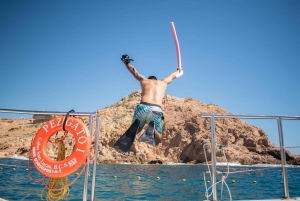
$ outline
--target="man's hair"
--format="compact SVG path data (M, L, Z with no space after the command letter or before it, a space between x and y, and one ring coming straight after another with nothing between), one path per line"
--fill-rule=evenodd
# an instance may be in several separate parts
M148 79L151 79L156 80L158 79L154 76L149 76Z

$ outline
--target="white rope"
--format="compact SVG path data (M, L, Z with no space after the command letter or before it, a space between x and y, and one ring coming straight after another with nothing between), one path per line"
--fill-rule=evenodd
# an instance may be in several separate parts
M229 164L223 148L222 149L222 145L220 145L221 149L226 161L227 165L227 171L220 181L214 183L216 184L212 185L208 188L207 189L205 173L204 174L204 178L205 186L206 190L205 195L207 199L208 200L210 196L211 196L213 192L209 193L209 190L212 189L213 186L217 186L218 183L222 183L221 190L221 199L222 197L224 183L227 188L229 194L230 200L231 201L232 199L231 193L229 188L225 180L226 180L229 175ZM204 153L208 170L211 179L212 181L211 171L209 167L208 161L207 158L206 151L204 147L208 144L211 144L209 143L205 143L203 146Z

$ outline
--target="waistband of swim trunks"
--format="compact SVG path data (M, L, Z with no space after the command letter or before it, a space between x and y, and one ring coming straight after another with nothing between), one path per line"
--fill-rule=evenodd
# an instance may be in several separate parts
M148 105L151 106L155 106L161 108L161 106L157 104L154 104L146 102L141 102L140 104Z

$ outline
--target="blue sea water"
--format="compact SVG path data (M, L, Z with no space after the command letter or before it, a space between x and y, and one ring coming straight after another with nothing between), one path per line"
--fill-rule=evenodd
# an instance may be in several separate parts
M95 200L162 200L166 201L187 200L206 200L205 193L206 189L205 184L209 187L210 183L204 180L203 174L208 170L206 165L143 165L121 164L116 165L98 164L97 169L95 192ZM257 167L251 166L238 166L230 166L230 172L235 171L239 172L230 174L226 180L233 200L245 200L279 198L284 195L281 174L281 168L272 166ZM0 159L0 198L11 200L41 200L41 193L44 187L43 182L37 183L33 182L28 175L26 160L6 159ZM300 168L294 167L288 167L287 171L288 175L289 189L290 197L300 197ZM70 193L65 200L82 200L83 190L83 175L70 188ZM229 193L224 184L222 193L221 194L222 182L218 186L218 200L229 200ZM31 164L33 177L38 178L42 178ZM228 171L226 166L218 166L217 170L223 172ZM90 201L91 176L89 176L88 199ZM69 180L73 180L76 176L76 174L68 176ZM217 174L217 180L221 180L222 174ZM206 174L206 180L209 180L209 174Z

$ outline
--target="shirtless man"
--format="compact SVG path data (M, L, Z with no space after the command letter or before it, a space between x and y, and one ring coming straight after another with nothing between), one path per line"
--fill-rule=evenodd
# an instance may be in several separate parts
M121 59L122 61L133 76L140 82L142 93L141 103L136 106L133 118L132 123L137 119L141 120L138 132L141 131L145 124L149 124L150 121L154 121L155 125L155 140L157 145L162 139L162 125L163 115L161 105L162 107L162 102L167 85L177 78L183 74L182 69L178 69L167 77L161 80L157 80L156 76L150 76L146 79L143 75L139 74L137 70L130 64L130 60L128 55L123 55Z

